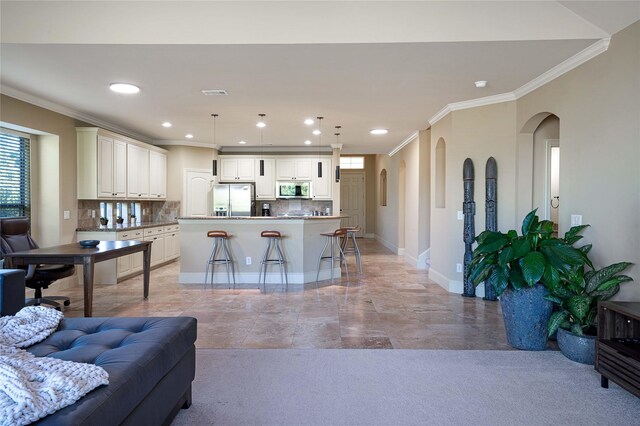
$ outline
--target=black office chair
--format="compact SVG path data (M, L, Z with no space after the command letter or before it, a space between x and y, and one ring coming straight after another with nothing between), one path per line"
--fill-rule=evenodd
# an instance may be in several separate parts
M61 309L60 301L67 307L70 303L70 298L61 296L53 296L43 297L42 293L42 289L46 289L54 281L73 275L75 270L74 265L31 265L22 268L26 270L26 286L35 290L34 298L27 298L24 305L33 305L37 306L43 304L51 306L59 310ZM30 225L29 219L25 217L14 217L12 218L0 218L0 258L6 253L10 253L28 250L38 248L37 244L31 237L29 233Z

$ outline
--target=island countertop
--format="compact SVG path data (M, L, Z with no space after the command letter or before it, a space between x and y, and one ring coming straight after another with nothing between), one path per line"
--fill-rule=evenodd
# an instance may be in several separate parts
M260 262L264 255L267 239L261 237L261 232L267 230L280 232L282 236L281 244L286 262L286 270L289 286L315 282L318 271L318 260L327 240L323 234L332 232L339 228L341 223L341 216L230 216L210 216L208 217L179 217L181 250L179 283L184 284L201 284L205 282L205 273L213 242L212 238L207 237L208 231L215 230L226 231L229 236L228 246L233 262L237 287L242 288L257 288L260 275ZM270 265L266 273L267 286L280 286L281 279L279 268ZM214 280L217 286L228 287L226 267L215 267ZM331 265L322 261L319 280L325 280L331 277ZM340 277L340 262L335 263L333 276Z

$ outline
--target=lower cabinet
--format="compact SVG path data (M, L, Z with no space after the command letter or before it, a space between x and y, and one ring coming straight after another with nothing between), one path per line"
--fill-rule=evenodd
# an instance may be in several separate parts
M78 232L77 240L92 239L107 241L140 240L153 242L151 249L151 267L174 260L180 256L179 224L113 232ZM143 267L143 253L139 252L129 255L119 257L113 260L96 263L94 281L101 284L116 284L118 280L142 273Z

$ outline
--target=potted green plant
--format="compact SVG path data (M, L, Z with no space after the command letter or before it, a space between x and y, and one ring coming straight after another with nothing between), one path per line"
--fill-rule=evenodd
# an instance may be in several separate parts
M631 277L619 274L633 264L627 262L618 262L598 270L594 269L586 270L586 265L578 266L572 269L568 275L555 286L550 288L546 299L555 303L558 308L549 319L547 332L549 336L557 331L558 346L566 357L577 362L593 365L595 360L595 342L597 331L597 302L607 300L618 293L621 284L632 281ZM585 254L591 247L590 245L586 247Z
M100 224L104 226L106 226L108 224L109 220L105 217L100 217Z
M117 216L116 221L117 224L121 224L125 221L124 220L121 216Z
M514 229L504 233L497 231L484 231L476 239L478 244L473 253L469 269L469 277L476 286L491 277L495 291L500 300L508 343L515 348L527 350L545 350L547 341L547 323L553 308L553 303L543 297L548 294L546 287L556 285L562 275L567 273L575 267L589 261L584 252L572 246L570 242L564 239L553 237L553 222L546 220L540 221L535 209L523 219L520 236ZM580 232L576 229L570 232Z

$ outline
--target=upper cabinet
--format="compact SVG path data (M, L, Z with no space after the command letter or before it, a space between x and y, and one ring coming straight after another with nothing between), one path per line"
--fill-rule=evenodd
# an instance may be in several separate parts
M311 180L312 176L312 160L308 158L278 158L276 162L276 180Z
M78 127L77 132L77 166L78 174L77 185L78 199L103 199L107 198L122 199L126 198L137 199L166 199L166 168L167 160L165 150L101 129L93 127Z
M255 164L255 179L256 199L261 200L274 200L276 195L275 190L276 183L275 174L275 160L271 158L263 159L264 163L264 176L260 176L260 159L256 159Z
M321 158L322 177L318 177L317 172L317 162L316 165L316 173L313 174L312 183L312 200L332 200L332 184L333 180L332 171L332 160L328 158Z
M149 170L150 168L149 194L151 199L166 199L167 181L167 157L164 153L153 151L149 151Z
M238 181L249 182L255 181L255 160L252 158L222 158L220 161L221 167L220 180L224 182Z

